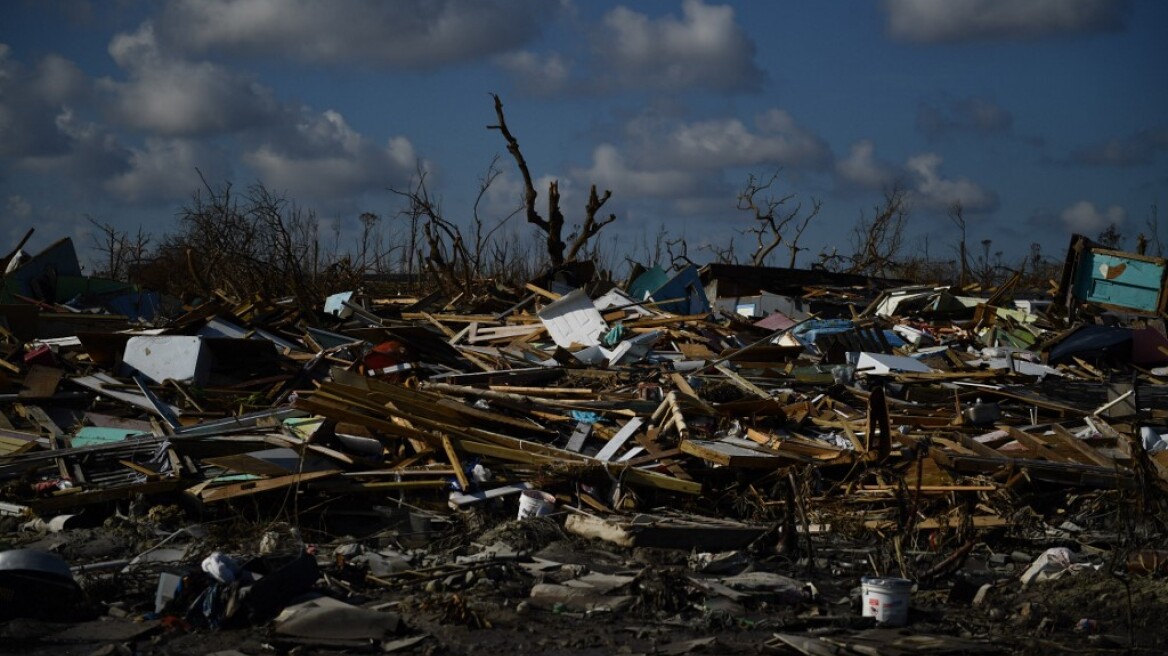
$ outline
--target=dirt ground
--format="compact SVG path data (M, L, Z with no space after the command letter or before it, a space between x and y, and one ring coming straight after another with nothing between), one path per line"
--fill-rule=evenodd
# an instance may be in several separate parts
M776 633L843 641L875 627L873 619L861 617L859 575L826 544L817 563L753 553L731 560L738 572L779 574L808 585L799 599L757 593L738 598L701 589L692 579L707 576L694 553L679 549L623 548L566 534L554 519L457 524L423 537L381 532L363 538L313 544L322 575L317 590L352 604L398 614L404 628L379 645L332 645L277 636L269 623L217 630L194 626L173 614L153 614L158 568L141 566L132 573L78 574L87 600L69 623L16 618L0 624L0 653L58 655L125 654L315 654L380 652L488 656L523 654L601 655L616 654L752 654L801 653L779 645ZM1018 578L1036 552L988 561L976 553L955 573L913 593L908 625L885 636L939 636L955 643L927 653L1115 654L1168 652L1168 634L1161 629L1168 607L1168 580L1144 575L1122 575L1090 569L1022 589ZM41 535L9 531L1 540L7 546L51 550L73 565L124 559L155 546L175 526L113 518L97 526ZM423 579L392 578L392 586L372 582L361 567L339 564L333 548L348 543L398 549L414 558L417 569L447 567L460 557L472 556L484 545L504 545L519 555ZM538 603L531 593L538 584L567 584L587 573L630 578L631 583L606 592L607 598L629 597L627 607L599 603L586 610ZM256 528L212 524L200 539L186 541L188 560L196 562L213 549L242 553L255 548ZM888 649L837 653L913 653ZM545 571L532 571L532 562L551 562ZM990 586L974 601L981 586Z

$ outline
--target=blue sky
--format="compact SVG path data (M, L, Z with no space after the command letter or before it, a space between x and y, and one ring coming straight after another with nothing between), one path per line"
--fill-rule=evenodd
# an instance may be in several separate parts
M380 214L391 231L402 202L389 189L405 189L420 167L451 220L468 220L480 178L495 155L503 172L485 197L482 212L489 222L509 214L519 202L519 178L496 131L490 92L498 93L543 193L547 180L559 179L568 222L581 218L589 184L614 193L605 210L617 214L604 239L633 255L662 227L687 239L697 261L700 246L736 243L748 253L750 216L735 210L735 195L749 176L781 172L773 192L823 208L803 237L802 266L825 250L849 251L849 231L894 182L909 190L908 250L950 259L958 236L945 210L961 201L971 243L992 238L992 250L1019 257L1035 242L1059 258L1072 231L1094 235L1114 223L1130 247L1168 195L1168 3L1155 0L838 0L720 3L710 0L647 2L508 0L113 0L7 1L0 12L0 251L36 226L33 250L65 235L88 247L92 230L85 217L158 236L178 229L176 213L201 185L196 168L214 184L230 181L239 189L258 181L318 214L324 230L351 241L363 211ZM1160 239L1168 243L1168 217L1160 216Z

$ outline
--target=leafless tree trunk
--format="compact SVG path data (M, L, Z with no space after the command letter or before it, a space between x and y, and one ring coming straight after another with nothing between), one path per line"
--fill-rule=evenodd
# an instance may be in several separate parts
M960 270L958 282L958 285L963 287L967 283L969 276L969 265L967 251L967 230L966 222L963 215L963 204L959 201L955 201L951 206L948 215L950 219L959 230L960 234L960 240L958 246L958 261Z
M777 170L765 183L752 174L748 178L746 185L738 195L737 206L739 210L752 212L755 225L743 232L755 236L756 247L751 256L751 263L755 266L762 266L773 251L785 243L790 252L788 266L793 269L800 249L798 242L808 225L818 214L821 208L821 202L813 199L811 210L801 215L803 207L800 202L786 212L783 206L796 197L793 193L779 198L761 196L774 185L780 174ZM794 236L788 235L788 229L793 226Z
M565 243L563 234L565 218L560 208L560 196L557 181L549 182L547 218L543 217L535 208L538 197L528 165L517 140L507 126L501 100L498 95L492 94L498 125L489 125L487 129L499 130L506 142L508 151L515 161L524 183L524 205L527 222L538 228L544 235L547 254L552 265L559 266L569 261L574 261L583 248L606 225L616 220L614 214L598 219L597 214L611 196L611 191L605 190L603 194L598 194L595 185L591 186L583 223L574 234L570 245Z
M846 270L850 273L868 273L883 276L895 262L902 246L904 227L908 217L907 194L904 188L898 183L887 189L884 194L884 201L875 208L871 219L862 215L853 229L854 247L851 266Z
M100 231L93 236L94 247L104 260L100 269L96 270L95 274L118 281L129 282L133 268L147 257L149 251L150 235L140 228L132 238L127 232L117 230L112 224L100 223L92 217L86 216L86 219Z

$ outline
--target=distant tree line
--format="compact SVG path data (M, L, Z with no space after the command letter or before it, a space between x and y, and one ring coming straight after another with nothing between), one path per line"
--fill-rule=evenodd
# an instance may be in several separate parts
M445 215L440 200L428 190L426 172L420 166L408 189L389 189L404 205L393 218L363 212L355 243L341 245L339 224L333 224L331 239L315 214L257 182L238 194L229 182L216 186L203 179L203 185L179 211L179 230L157 238L141 230L132 234L93 218L96 274L187 298L227 295L240 300L259 293L270 298L291 296L303 307L315 307L323 296L381 280L471 294L495 285L519 285L549 268L588 259L611 275L623 259L645 265L679 266L705 263L691 258L689 241L661 226L655 235L631 242L601 241L602 230L616 221L616 214L600 215L612 192L591 187L578 221L570 222L563 212L557 181L548 184L544 211L518 140L508 126L500 97L493 96L497 122L487 127L500 133L523 182L523 200L502 216L483 216L482 201L502 170L497 156L480 178L471 216L461 221ZM1046 289L1058 273L1063 257L1048 258L1034 242L1025 256L1010 261L989 237L971 244L963 206L956 202L947 213L957 232L956 243L940 245L943 255L933 254L927 237L910 248L906 242L913 197L902 184L891 184L870 212L862 212L848 231L848 245L837 244L809 258L800 242L810 224L821 217L821 201L802 202L795 193L774 194L781 175L779 170L767 176L750 175L736 197L736 209L749 217L748 225L721 242L703 241L692 256L707 262L795 267L800 256L812 260L811 268L988 289L1009 281L1033 289ZM1157 209L1155 205L1137 240L1137 249L1150 255L1164 255ZM1122 248L1124 236L1111 224L1095 238L1106 247ZM533 230L521 231L511 219L522 214ZM734 239L745 239L748 253Z

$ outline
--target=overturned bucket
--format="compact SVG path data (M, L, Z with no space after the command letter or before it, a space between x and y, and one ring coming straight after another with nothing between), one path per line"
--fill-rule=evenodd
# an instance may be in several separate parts
M911 580L900 578L881 578L864 576L861 580L862 594L862 617L874 617L878 623L887 626L904 626L907 622L908 610L913 584Z
M541 491L533 490L524 490L521 495L519 504L518 519L522 519L548 515L554 512L556 500L553 495Z

